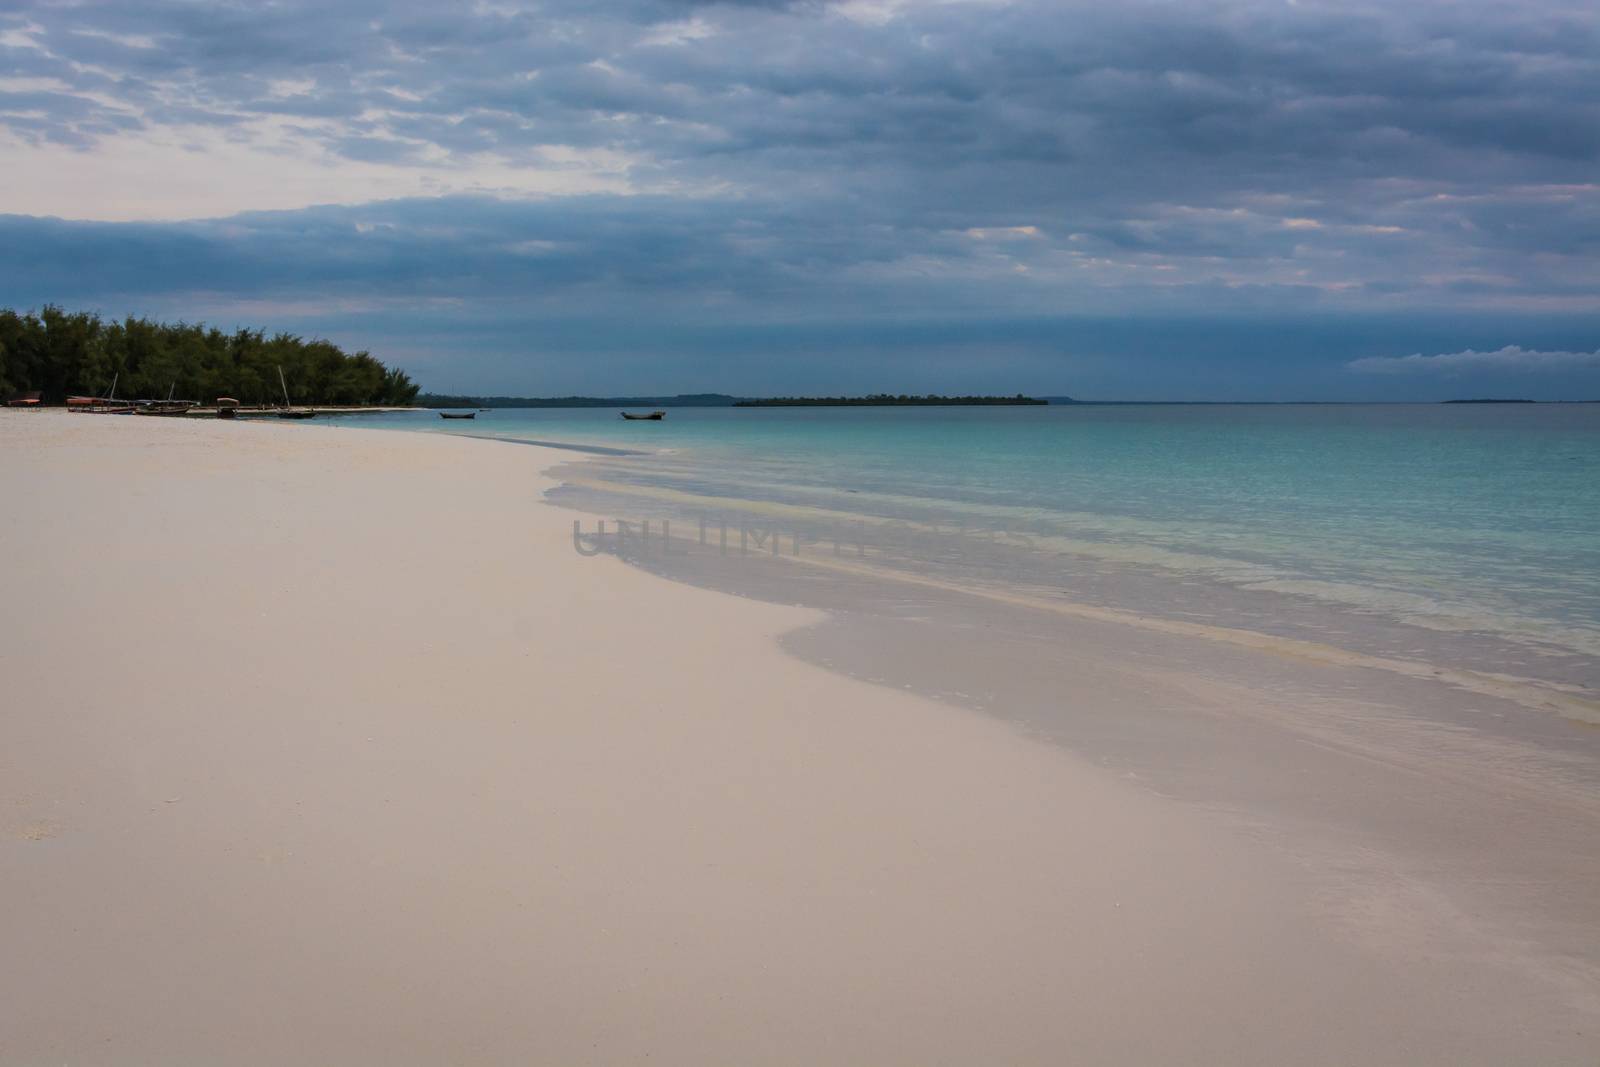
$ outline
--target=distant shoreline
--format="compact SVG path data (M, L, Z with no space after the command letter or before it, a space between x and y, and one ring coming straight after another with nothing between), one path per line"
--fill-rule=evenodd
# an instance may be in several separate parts
M923 396L874 394L861 397L784 397L740 400L732 406L739 407L878 407L901 406L1046 406L1050 401L1018 394L1013 396L943 396L931 394Z
M434 408L518 408L743 407L949 406L1041 406L1053 403L1075 403L1069 397L1039 398L1017 394L1013 396L873 394L856 397L839 396L791 397L745 397L716 393L698 393L666 396L620 396L600 397L578 396L546 397L473 396L453 394L422 394L417 402L420 406Z
M596 397L584 396L544 397L473 396L454 394L423 394L416 399L417 408L558 409L613 408L698 408L932 406L1374 406L1435 406L1443 404L1537 404L1545 406L1600 403L1600 399L1552 400L1477 398L1437 400L1210 400L1082 399L1068 396L951 398L895 397L880 401L870 397L819 397L779 398L745 397L716 393L670 395Z

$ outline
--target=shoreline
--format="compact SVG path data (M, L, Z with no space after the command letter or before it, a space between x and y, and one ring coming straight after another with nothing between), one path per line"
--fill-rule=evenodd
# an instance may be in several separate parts
M1600 996L1589 956L1560 961L1455 921L1424 879L1360 888L1361 925L1329 902L1356 884L1328 863L1308 867L1278 832L1220 817L1213 797L1168 797L1093 754L1095 747L848 676L924 654L922 630L890 633L821 612L691 587L570 550L572 513L543 502L562 456L465 437L156 420L75 420L0 416L0 488L27 505L0 518L4 541L31 565L12 579L0 628L8 690L0 844L5 940L37 962L0 979L15 1024L0 1029L0 1062L313 1059L514 1062L1078 1062L1579 1062L1592 1055ZM1185 691L1201 682L1149 649L1100 640L1074 660L1081 706L1146 712L1080 723L1139 722L1146 752L1176 753L1239 701L1266 715L1293 696L1276 677L1256 689ZM1272 792L1276 770L1245 759L1229 769ZM943 650L996 648L966 634L941 637ZM818 658L862 657L830 672L786 653ZM121 686L73 683L91 666ZM1050 651L1017 643L1024 665Z
M553 438L559 425L577 439L607 444L649 440L677 444L676 455L575 467L561 496L594 515L671 520L675 530L705 522L799 536L812 546L864 529L872 563L981 588L1251 631L1393 659L1529 680L1555 691L1600 703L1600 566L1584 518L1596 505L1581 473L1592 464L1593 420L1545 419L1521 426L1493 459L1502 431L1480 420L1353 417L1305 426L1285 417L1065 418L1046 423L1026 418L894 418L927 413L847 413L826 420L804 411L780 425L746 424L720 413L651 433L605 433L576 419L506 419L494 432ZM1309 457L1352 441L1349 463L1320 467ZM1414 448L1419 458L1393 472L1386 457L1390 448ZM1515 469L1540 464L1544 473L1520 481Z
M663 548L659 523L652 544L636 530L621 558L642 569L700 587L827 612L822 621L779 638L789 652L831 670L997 718L1101 766L1115 768L1159 796L1191 802L1321 868L1358 900L1406 885L1477 938L1496 928L1531 969L1586 974L1577 986L1600 993L1600 941L1595 925L1600 866L1589 844L1600 831L1600 732L1586 691L1371 656L1305 641L959 584L815 554L756 551L729 556ZM1359 929L1369 921L1342 900L1331 906ZM1477 833L1511 837L1487 852ZM560 496L564 507L587 507L581 497Z
M1023 608L1190 637L1341 666L1359 666L1414 678L1440 680L1471 694L1507 699L1533 711L1552 713L1589 725L1600 725L1600 689L1577 680L1595 660L1563 647L1559 655L1573 659L1564 674L1543 663L1547 676L1520 674L1496 661L1512 658L1514 640L1539 648L1532 636L1503 634L1475 643L1472 627L1446 625L1442 620L1384 619L1390 633L1369 622L1370 635L1358 632L1362 614L1348 606L1255 589L1256 604L1245 601L1246 590L1224 581L1210 582L1209 595L1194 593L1195 577L1111 544L1053 541L1051 550L1106 569L1091 597L1061 581L1042 583L964 577L958 569L934 567L912 554L876 551L871 559L856 541L873 542L872 532L884 531L925 542L924 552L956 554L966 547L995 548L995 535L938 521L841 512L813 505L699 495L641 479L627 482L609 478L605 467L574 463L562 469L562 484L552 493L552 502L613 522L669 519L685 529L684 517L695 510L743 536L749 528L786 546L779 556L790 565L990 600ZM1450 656L1404 656L1381 650L1387 645L1414 643L1421 634L1465 643ZM1162 602L1175 594L1184 598L1184 612L1161 611ZM693 534L678 536L676 555L697 550ZM1143 582L1140 601L1129 603L1130 578ZM1018 556L1035 551L1032 544L1013 546ZM1270 619L1276 628L1251 625Z

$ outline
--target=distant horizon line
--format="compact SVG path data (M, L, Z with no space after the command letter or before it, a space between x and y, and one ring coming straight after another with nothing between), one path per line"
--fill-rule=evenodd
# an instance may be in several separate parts
M921 400L930 396L959 400L958 395L866 393L854 394L796 394L746 395L715 392L697 392L672 394L523 396L422 391L416 401L421 407L479 406L512 406L561 408L602 407L623 404L652 404L682 407L731 407L742 402L785 400L821 401L826 400L862 400L876 396L903 396ZM1063 394L966 394L990 400L1009 400L1019 396L1053 406L1358 406L1552 404L1598 404L1600 398L1543 400L1521 397L1464 397L1435 400L1325 399L1255 400L1237 399L1086 399ZM756 404L751 406L784 406L773 404ZM947 406L980 406L954 403ZM826 406L816 403L798 406ZM922 406L945 406L934 403Z

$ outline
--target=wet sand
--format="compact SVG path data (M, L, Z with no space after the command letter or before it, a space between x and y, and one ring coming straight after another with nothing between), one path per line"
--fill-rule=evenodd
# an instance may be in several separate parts
M826 610L824 620L782 636L782 647L809 661L866 681L996 717L1035 737L1058 744L1159 797L1178 800L1293 859L1312 879L1320 906L1359 941L1434 958L1511 968L1588 1018L1600 1003L1600 738L1587 692L1557 701L1559 689L1360 654L1317 643L1101 608L1068 600L1052 604L990 588L959 589L939 578L859 561L849 545L741 546L737 530L720 551L715 528L703 544L693 524L679 522L677 548L664 548L658 520L655 541L627 540L621 557L651 572L745 597ZM629 508L626 496L596 497L561 489L551 495L565 503ZM580 520L583 540L593 544L597 515Z
M1261 652L1083 626L1069 646L993 621L961 624L911 595L904 610L796 607L694 587L572 550L571 514L542 501L558 452L485 441L345 428L170 422L39 413L0 417L0 542L12 563L0 616L0 940L15 963L0 973L0 1063L569 1062L1127 1063L1589 1063L1600 1049L1600 988L1593 965L1595 803L1587 765L1500 747L1497 776L1478 776L1499 734L1433 731L1405 749L1370 689L1327 695L1362 678L1306 677Z

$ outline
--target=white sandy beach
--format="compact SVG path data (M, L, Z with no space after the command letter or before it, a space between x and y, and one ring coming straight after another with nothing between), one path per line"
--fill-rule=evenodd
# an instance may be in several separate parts
M0 1064L581 1063L1581 1064L1600 1060L1600 992L1587 971L1544 982L1478 945L1412 937L1406 914L1378 915L1359 937L1323 906L1328 887L1282 851L1195 806L1164 798L998 721L816 668L783 652L778 638L818 619L814 613L691 588L572 550L572 516L541 501L556 452L505 443L346 428L32 414L0 414L0 549L8 563L0 618ZM1094 682L1135 691L1126 671Z

